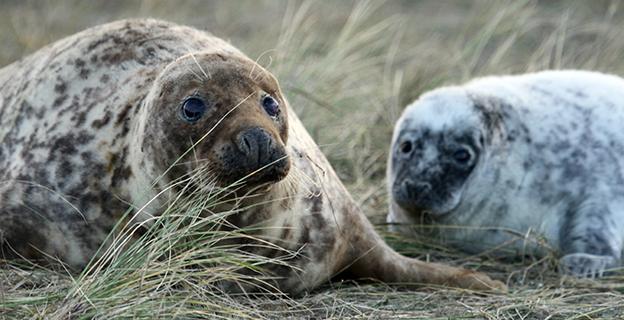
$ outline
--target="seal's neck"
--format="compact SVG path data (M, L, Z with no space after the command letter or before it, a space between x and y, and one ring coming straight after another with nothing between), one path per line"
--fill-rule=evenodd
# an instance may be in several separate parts
M133 173L128 182L126 191L129 198L128 200L136 210L142 210L146 214L138 213L137 220L143 220L151 215L156 214L161 207L166 204L167 199L172 195L173 191L168 185L163 170L159 170L154 159L160 156L157 150L147 149L145 130L149 117L149 108L145 101L150 101L150 93L139 106L140 109L130 124L130 131L127 137L126 143L128 148L128 163Z

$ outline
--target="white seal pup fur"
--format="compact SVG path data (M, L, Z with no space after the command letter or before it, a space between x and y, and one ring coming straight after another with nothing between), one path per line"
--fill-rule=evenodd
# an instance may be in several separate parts
M481 273L443 265L426 263L401 256L385 244L356 205L321 152L290 108L273 75L225 41L195 29L155 20L126 20L98 26L58 41L0 70L0 178L0 235L3 254L35 259L48 255L59 259L76 269L82 268L91 258L124 212L151 204L131 221L145 221L151 215L158 215L168 202L167 193L157 196L174 182L189 178L194 190L209 193L215 188L223 188L246 177L243 190L255 190L254 197L245 198L229 223L242 228L247 226L264 227L254 235L296 253L288 262L293 268L277 265L266 271L277 277L274 287L292 294L313 289L343 270L358 278L374 278L388 282L422 282L483 289L505 286ZM272 258L283 253L242 242L239 249ZM197 171L208 170L214 180L192 179Z
M506 243L512 243L512 254L544 253L535 242L513 241L519 235L535 233L562 254L560 265L563 271L582 277L601 276L606 269L620 265L624 234L624 80L620 77L594 72L570 71L549 71L513 76L493 76L476 79L460 86L443 87L426 93L407 107L395 127L388 167L388 186L391 197L387 221L392 224L419 224L460 226L439 231L442 237L470 252L489 250Z

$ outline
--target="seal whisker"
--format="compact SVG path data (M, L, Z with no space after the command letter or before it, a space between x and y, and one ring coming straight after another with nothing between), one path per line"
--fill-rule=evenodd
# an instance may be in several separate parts
M203 163L209 163L210 161L210 159L198 159L194 160L181 162L176 163L175 166L187 166L193 164L193 165L197 165Z
M211 75L204 70L198 61L191 49L187 47L189 52L188 54L190 55L197 66L204 76L205 78L205 80L211 80Z
M259 60L267 53L276 51L275 47L274 49L270 49L266 50L259 55L255 61L256 63L252 65L252 67L249 73L249 77L255 80L258 80L258 78L254 77L253 73L255 70L257 65L259 65ZM268 69L272 64L273 60L271 56L269 56L269 62L265 69ZM260 72L259 72L257 77L261 76L264 74Z
M199 74L197 74L190 66L187 68L189 72L195 76L200 82L204 82L205 78L204 80Z

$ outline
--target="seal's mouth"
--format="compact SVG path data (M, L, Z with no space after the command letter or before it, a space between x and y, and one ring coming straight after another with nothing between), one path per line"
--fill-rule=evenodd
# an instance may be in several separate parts
M284 179L288 175L290 167L290 162L287 156L285 154L284 156L271 163L257 167L249 167L245 166L236 168L231 168L227 172L222 174L220 179L225 186L239 185L250 186L257 186L263 184L268 184L275 183Z
M277 182L285 178L289 172L290 166L290 162L286 154L277 159L273 162L266 165L250 172L248 174L241 178L243 183L248 184L257 184L272 183Z
M403 179L405 180L395 182L393 185L392 191L395 202L404 209L409 211L424 210L429 210L435 201L432 199L431 190L431 185L427 183L422 183L408 179Z
M407 178L400 181L396 181L392 187L392 193L394 200L400 207L409 212L416 212L425 211L431 214L438 215L443 215L456 208L460 201L462 192L460 190L453 192L437 188L430 183L418 181Z

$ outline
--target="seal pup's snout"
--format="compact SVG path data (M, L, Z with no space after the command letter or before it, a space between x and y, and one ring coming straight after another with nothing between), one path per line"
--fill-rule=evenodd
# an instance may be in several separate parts
M265 130L259 127L253 127L242 131L234 138L234 143L238 152L238 156L234 165L239 167L241 176L250 175L246 180L254 182L263 182L278 181L285 177L289 169L289 161L284 147L279 143Z
M431 184L424 182L413 181L410 179L406 179L401 186L404 194L411 199L419 199L424 194L428 194L432 190Z
M394 199L398 203L403 207L414 207L428 197L432 191L432 186L429 182L415 181L409 178L407 178L401 181L397 181L393 186L392 191Z

